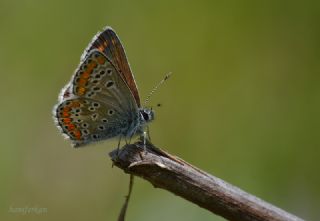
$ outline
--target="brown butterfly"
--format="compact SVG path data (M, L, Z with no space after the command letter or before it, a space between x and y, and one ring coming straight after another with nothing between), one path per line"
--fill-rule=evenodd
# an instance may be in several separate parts
M122 45L115 32L110 27L106 27L103 31L97 34L82 55L80 65L76 70L69 83L63 88L59 97L59 102L54 108L53 112L55 121L64 135L72 141L74 147L78 147L83 145L102 140L118 137L130 138L135 135L142 135L146 124L154 119L154 113L151 109L141 107L140 98L136 84Z

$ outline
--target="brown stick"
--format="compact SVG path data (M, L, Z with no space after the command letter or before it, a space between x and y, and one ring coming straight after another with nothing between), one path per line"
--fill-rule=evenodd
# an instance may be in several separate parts
M149 143L148 142L144 150L144 148L141 142L124 146L119 153L115 150L109 154L114 164L118 167L122 169L127 173L140 177L149 181L156 187L163 188L196 204L208 210L229 220L250 221L256 220L261 221L301 221L302 219L295 216L260 199L222 180L207 173L176 157L171 155Z

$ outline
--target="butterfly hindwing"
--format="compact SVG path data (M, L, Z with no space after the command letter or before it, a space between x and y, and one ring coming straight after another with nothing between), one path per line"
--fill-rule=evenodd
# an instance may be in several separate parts
M121 109L111 105L91 99L83 98L73 98L75 99L66 100L59 104L56 109L56 119L59 126L64 134L73 141L73 145L77 147L88 143L110 138L115 137L115 135L124 133L124 128L128 128L130 123L127 119L126 113Z

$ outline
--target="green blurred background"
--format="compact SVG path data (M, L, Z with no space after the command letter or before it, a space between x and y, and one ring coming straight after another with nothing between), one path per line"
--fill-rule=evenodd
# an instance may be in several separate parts
M111 168L111 162L107 154L116 146L116 142L104 142L81 149L72 149L68 141L64 140L53 123L51 111L60 90L70 78L78 64L80 56L92 37L106 25L112 26L121 38L125 48L143 99L167 72L173 72L172 78L152 97L151 104L161 103L163 107L157 108L157 118L151 126L151 135L155 144L207 171L267 201L308 220L319 220L320 179L319 175L320 159L319 143L320 77L320 5L319 1L158 1L57 1L23 0L18 1L0 0L0 37L1 99L0 200L0 220L116 220L127 190L129 177L117 168ZM132 199L127 216L128 220L150 221L177 220L224 220L200 208L161 189L155 189L144 180L136 179ZM24 207L46 209L43 213L22 214L11 210Z

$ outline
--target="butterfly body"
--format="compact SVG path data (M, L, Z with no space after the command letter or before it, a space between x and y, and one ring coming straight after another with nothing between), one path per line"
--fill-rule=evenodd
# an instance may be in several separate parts
M59 102L54 108L54 118L58 127L66 137L70 139L75 147L83 146L83 145L102 140L118 137L122 137L131 138L132 136L142 134L146 124L154 119L154 114L152 110L140 106L140 99L133 75L126 58L124 50L118 38L112 29L107 27L103 32L97 34L89 45L82 57L80 64L71 80L63 89L59 97Z

